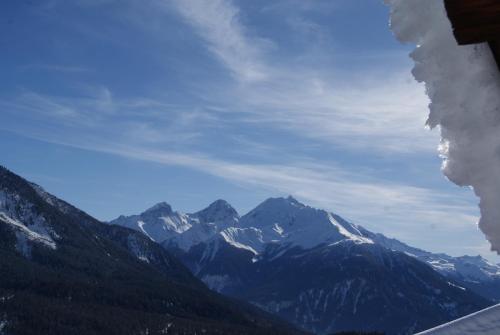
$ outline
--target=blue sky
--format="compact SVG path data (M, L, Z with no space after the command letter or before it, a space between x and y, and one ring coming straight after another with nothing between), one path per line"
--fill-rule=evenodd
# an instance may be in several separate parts
M31 1L5 1L0 4L0 74L0 163L104 221L122 214L137 213L160 201L167 201L180 211L191 212L202 208L217 198L226 199L243 214L267 197L291 195L308 204L331 210L354 222L425 249L453 254L480 254L495 260L477 226L477 200L470 189L460 188L446 181L440 171L438 130L425 129L428 102L423 86L413 81L408 53L413 47L398 44L388 28L388 11L380 0L279 0L275 1L199 0L53 0Z

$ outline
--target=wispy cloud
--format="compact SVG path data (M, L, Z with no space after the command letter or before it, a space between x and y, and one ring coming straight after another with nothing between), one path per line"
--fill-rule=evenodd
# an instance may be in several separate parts
M267 87L247 87L243 90L238 90L233 96L238 98L233 100L240 104L238 110L249 112L246 121L266 124L289 129L299 135L319 139L323 141L355 149L400 152L435 151L438 142L437 135L433 137L424 127L425 121L425 111L429 103L422 86L413 82L410 77L396 72L381 79L378 74L368 75L363 78L342 83L303 72L298 74L298 78L292 77L285 80L277 80Z
M175 2L177 9L187 21L202 37L210 49L240 81L240 85L227 85L223 87L214 85L199 88L199 94L215 104L223 105L232 111L242 113L240 121L286 129L299 136L316 138L328 143L358 150L368 148L375 151L392 152L436 151L439 136L430 136L424 128L428 101L422 85L415 83L409 74L409 65L394 67L391 73L375 69L347 75L336 71L313 68L299 64L287 65L287 61L277 62L266 56L266 50L258 36L253 36L248 33L233 3L228 0L209 1L191 0Z
M243 25L241 24L238 10L230 1L222 0L207 1L199 0L176 0L171 2L182 15L188 23L192 25L196 30L205 40L209 48L232 72L239 80L246 81L256 81L267 78L267 70L265 64L260 61L262 55L264 46L270 44L270 41L255 37L250 37Z
M209 106L217 106L231 114L232 126L264 127L289 131L292 136L318 140L327 145L359 152L369 151L373 154L428 152L435 152L440 139L436 130L434 135L424 128L429 102L422 85L415 83L409 73L410 64L402 62L389 68L377 69L377 63L370 59L373 68L346 73L318 62L309 63L307 50L296 59L276 57L279 46L246 25L246 19L232 0L177 0L151 2L142 10L134 4L133 11L121 10L120 14L127 13L125 19L142 29L145 34L164 34L159 17L163 16L165 22L173 12L181 17L200 37L207 50L219 60L234 80L229 82L214 77L196 84L190 83L191 93L200 100L182 108L184 113L176 113L179 118L194 106L198 113L205 113ZM308 21L303 14L312 11L332 11L340 5L327 2L319 4L298 1L295 7L286 2L277 2L269 5L261 10L278 14L286 10L293 11L293 25L310 33L311 28L317 36L322 29L317 23ZM321 54L322 59L344 57L360 57L353 55L341 55L344 51L339 51L334 54ZM154 29L149 28L148 23L154 11ZM168 104L168 99L154 99L157 104ZM386 61L390 55L388 51L380 58ZM393 51L402 60L401 51ZM158 108L160 115L166 108ZM333 51L321 49L323 53ZM392 58L391 63L399 63ZM160 10L152 11L155 6ZM370 54L363 57L374 57ZM142 19L137 17L148 16Z
M204 129L216 122L216 116L192 107L180 106L146 98L122 98L114 97L111 91L106 87L97 86L93 87L85 86L76 96L52 96L25 90L13 98L0 100L0 106L2 113L0 129L10 130L36 134L39 137L48 139L70 137L82 138L91 137L97 140L112 139L114 142L157 145L177 143L187 145L201 134L200 127Z

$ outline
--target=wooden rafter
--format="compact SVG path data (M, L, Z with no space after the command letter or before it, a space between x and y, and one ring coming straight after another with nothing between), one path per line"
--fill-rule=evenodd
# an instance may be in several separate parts
M454 34L457 41L460 45L488 42L500 68L500 0L445 0L446 9L454 30Z

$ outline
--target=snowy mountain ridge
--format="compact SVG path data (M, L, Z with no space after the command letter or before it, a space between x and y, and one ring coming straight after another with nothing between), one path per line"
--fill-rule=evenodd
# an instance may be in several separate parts
M171 207L165 203L158 204L141 214L127 217L122 216L109 223L119 225L134 229L142 232L156 242L176 246L185 251L198 244L216 239L220 239L235 247L252 251L256 255L262 253L268 244L277 244L306 249L322 244L332 244L347 240L357 243L374 243L371 239L362 235L358 227L331 213L302 204L290 196L286 198L270 198L242 217L238 215L237 211L224 200L217 200L205 209L192 214L185 214L172 211Z
M187 231L192 227L191 218L185 214L173 211L170 205L164 202L161 202L144 211L143 213L126 217L122 216L111 222L110 223L133 229L141 232L152 240L159 243L174 237Z
M270 243L275 243L293 246L298 246L304 249L308 249L323 244L329 244L347 240L353 241L355 243L374 243L370 239L362 236L360 232L356 226L346 221L336 220L333 214L323 210L317 209L303 204L290 196L287 198L271 198L265 201L240 219L240 225L245 229L257 229L261 231L264 245Z
M433 253L412 247L402 242L395 239L389 238L381 234L373 233L361 227L360 230L363 235L369 238L378 244L395 251L403 252L422 261L427 263L440 273L446 276L453 276L470 283L500 280L500 266L492 263L480 256L466 256L455 257L440 253Z
M308 249L323 244L332 244L348 241L355 243L375 243L388 249L405 253L426 263L445 276L454 276L469 282L500 280L500 266L489 262L481 256L468 256L454 257L444 254L436 254L412 247L402 242L371 231L349 222L335 214L308 206L290 196L286 198L269 198L241 218L237 211L225 200L217 200L203 210L190 214L186 214L171 210L171 206L163 202L152 207L139 215L122 216L108 223L123 226L137 230L159 243L170 246L176 246L185 251L200 243L209 244L215 240L223 241L237 248L248 250L257 255L262 254L268 245L279 245L283 248L297 247Z

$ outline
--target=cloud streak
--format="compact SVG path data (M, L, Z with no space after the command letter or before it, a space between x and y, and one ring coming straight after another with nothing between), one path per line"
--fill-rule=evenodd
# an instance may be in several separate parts
M358 82L345 83L341 84L324 78L309 76L305 73L300 73L301 79L289 80L278 80L271 85L274 89L266 91L268 87L248 88L239 92L237 101L246 104L240 108L252 114L247 120L260 123L269 123L277 127L284 127L295 133L345 147L358 150L372 149L381 152L401 152L436 151L437 138L424 129L425 119L424 112L429 101L424 94L423 87L410 81L409 77L398 73L391 75L380 82L377 75L369 76Z
M288 130L298 136L310 137L340 146L358 150L368 147L380 152L395 152L436 151L438 135L430 136L424 128L426 118L425 113L429 102L422 85L415 83L408 73L409 65L401 66L389 74L379 71L366 71L361 74L351 73L347 75L329 70L323 72L298 64L292 68L264 57L267 50L259 37L248 35L238 12L231 1L224 0L210 1L190 0L175 2L175 7L208 45L209 49L239 79L240 85L209 86L200 88L199 95L208 98L210 103L221 104L232 111L241 113L240 121L257 124L265 124Z
M200 0L176 0L171 2L189 24L193 26L196 30L205 40L212 53L231 71L236 78L244 82L252 82L266 79L268 70L264 64L258 59L261 57L263 47L270 42L260 38L250 38L246 32L244 27L240 22L239 11L231 2L223 0L206 1Z

